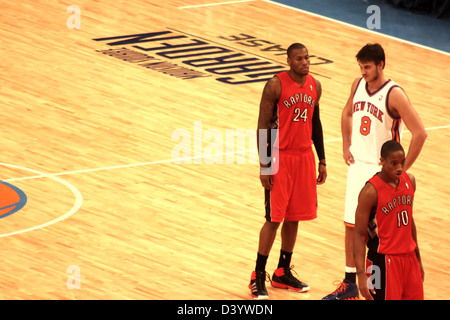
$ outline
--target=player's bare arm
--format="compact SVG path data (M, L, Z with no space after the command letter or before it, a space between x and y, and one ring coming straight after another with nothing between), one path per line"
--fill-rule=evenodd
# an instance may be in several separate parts
M265 150L260 150L260 135L266 139L269 137L270 123L273 116L274 107L278 100L280 96L281 92L281 85L280 81L278 77L274 77L266 83L263 91L261 100L258 120L257 139L258 152L260 160L260 164L261 168L270 166L268 164L266 145L267 146L268 141L262 144L265 146ZM260 178L262 185L265 189L271 190L273 182L273 175L263 174L261 171Z
M316 104L319 104L320 102L321 95L322 93L322 89L321 82L319 80L315 79L316 84L317 96L317 100Z
M341 130L343 142L343 157L346 164L349 165L354 163L354 158L350 151L352 131L352 115L353 99L357 85L361 78L356 78L352 85L350 94L342 113L341 118Z
M415 253L420 266L422 281L424 281L425 272L423 267L421 258L420 251L417 238L417 234L416 225L414 219L414 217L412 217L412 236L416 244L416 246ZM416 190L416 182L415 178L412 174L408 173L407 173L411 182L413 189Z
M404 169L406 171L411 167L419 155L427 138L427 134L420 118L403 89L397 87L392 90L389 99L389 108L393 116L400 117L411 134L412 135L406 158Z
M366 274L365 264L366 252L366 244L367 230L370 214L373 208L376 207L377 201L377 193L375 188L371 183L367 183L360 192L355 217L354 244L354 259L357 271L359 291L366 300L374 300L370 293L371 291L374 295L376 290L368 287L368 278Z
M412 236L416 244L415 253L416 256L420 267L421 277L422 277L422 281L424 281L425 274L421 258L420 251L417 238L417 232L416 225L413 217L412 220L412 228L411 233L412 231Z
M412 184L412 188L413 186L414 191L416 191L416 182L415 178L411 173L407 173L408 176Z

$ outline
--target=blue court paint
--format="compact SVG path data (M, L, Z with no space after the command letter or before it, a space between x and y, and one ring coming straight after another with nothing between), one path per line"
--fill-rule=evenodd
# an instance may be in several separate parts
M271 0L274 2L286 5L330 18L360 27L367 28L367 19L372 15L366 11L370 5L377 5L381 11L381 29L373 29L372 31L398 38L449 53L450 53L450 14L445 14L439 20L431 13L423 13L402 8L397 7L384 0Z
M20 210L26 205L27 201L27 197L25 193L21 190L15 186L4 181L0 181L0 183L4 189L3 191L9 191L3 193L5 194L0 194L0 196L4 198L2 202L4 207L0 207L0 219L8 216L15 213ZM11 198L11 195L18 196L13 198L18 198L18 202L16 199L12 199L8 204L8 198ZM4 197L7 197L6 200Z

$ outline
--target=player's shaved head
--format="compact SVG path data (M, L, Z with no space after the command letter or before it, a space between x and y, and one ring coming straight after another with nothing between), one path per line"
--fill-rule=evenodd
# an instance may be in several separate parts
M390 154L397 151L403 151L404 153L404 150L401 144L395 140L389 140L382 145L381 152L381 157L384 159L386 159L389 155Z
M293 43L292 46L291 44L287 50L287 56L290 57L292 52L293 51L297 49L307 49L306 46L300 43Z

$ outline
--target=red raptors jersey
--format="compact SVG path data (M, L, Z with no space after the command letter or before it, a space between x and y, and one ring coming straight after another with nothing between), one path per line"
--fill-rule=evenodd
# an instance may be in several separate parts
M369 249L380 254L402 254L409 253L415 250L416 244L412 236L412 219L413 209L414 189L407 173L403 171L397 189L382 180L378 175L375 175L368 181L376 188L378 200L376 208L371 214L369 219L368 232L369 237L367 244Z
M284 71L276 75L281 80L281 94L274 111L274 118L272 122L271 128L278 128L278 133L275 145L281 150L304 150L311 148L312 142L311 138L312 134L312 118L314 109L317 99L316 83L314 78L310 74L306 75L305 83L301 86L290 77L288 72Z

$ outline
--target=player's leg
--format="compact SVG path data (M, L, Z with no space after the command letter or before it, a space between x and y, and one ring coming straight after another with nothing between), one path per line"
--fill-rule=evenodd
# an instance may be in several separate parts
M409 261L405 262L406 270L403 271L404 279L404 284L405 288L404 290L402 300L424 300L424 294L423 281L419 263L416 255L413 251L407 258Z
M280 223L278 222L274 222L266 221L260 230L259 239L258 253L264 256L268 256L270 252L276 236L278 227L279 227Z
M281 246L281 250L285 252L289 252L292 253L294 249L297 237L298 231L298 221L289 221L285 220L282 227L281 232L282 243Z
M354 164L349 167L348 173L346 193L344 218L345 232L344 242L345 246L345 271L343 283L347 284L345 289L341 298L359 298L359 292L356 283L356 265L354 259L353 250L355 219L355 214L358 202L358 196L360 191L364 185L366 178L362 172L364 170L360 164Z
M266 220L260 231L259 238L259 242L255 270L252 272L249 286L253 299L260 300L269 298L265 283L267 278L269 278L266 272L266 264L275 239L280 223L284 220L288 200L285 195L286 182L285 172L282 166L274 177L274 181L272 190L265 190L265 216Z
M403 260L402 255L385 255L385 266L386 270L385 274L386 278L385 285L385 300L401 300L404 291L403 284Z
M354 231L354 225L345 224L345 266L346 264L345 273L345 277L344 279L352 283L356 283L356 265L354 259L353 251Z
M298 221L287 221L285 220L283 224L282 231L282 248L280 252L280 256L278 266L273 274L271 283L273 287L285 289L298 292L305 292L309 290L309 286L305 283L296 278L292 273L291 259L293 252L296 240L298 229Z
M301 153L294 157L290 158L290 167L295 169L290 171L291 182L292 182L291 196L286 211L286 216L281 230L282 242L278 267L275 271L272 277L272 286L287 289L298 292L305 292L309 290L309 286L295 277L292 273L291 259L297 238L299 221L316 219L317 213L317 194L316 171L314 154L312 150Z
M355 215L359 192L364 184L363 180L361 178L361 168L357 163L351 165L348 169L345 203L344 220L345 230L344 244L345 256L345 274L343 280L333 292L323 298L322 300L338 300L359 299L359 291L356 282L356 267L353 256L353 241L354 235Z
M321 300L350 300L359 299L359 291L356 282L356 268L353 256L353 245L354 231L355 215L357 203L357 199L354 193L352 180L356 174L354 168L355 164L349 167L347 182L347 187L345 203L344 223L345 229L344 245L345 255L345 275L342 281L333 292L332 292Z
M255 270L252 272L249 287L251 291L252 298L256 300L264 300L269 298L265 283L268 277L266 270L266 265L268 258L270 252L274 242L276 236L277 230L280 224L279 222L274 222L266 221L261 229L259 237L259 243L257 256Z

